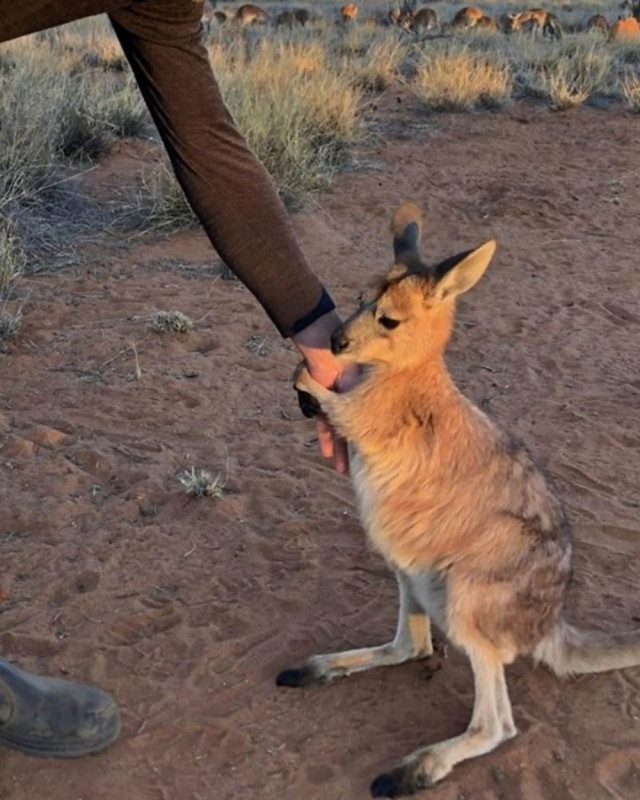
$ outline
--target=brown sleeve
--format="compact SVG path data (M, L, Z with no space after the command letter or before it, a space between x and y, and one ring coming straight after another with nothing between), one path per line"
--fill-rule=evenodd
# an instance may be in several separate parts
M191 0L140 0L110 14L113 25L168 152L179 182L219 254L258 299L283 336L297 332L334 307L332 300L308 265L297 242L286 211L269 176L240 135L223 101L201 38L202 3Z

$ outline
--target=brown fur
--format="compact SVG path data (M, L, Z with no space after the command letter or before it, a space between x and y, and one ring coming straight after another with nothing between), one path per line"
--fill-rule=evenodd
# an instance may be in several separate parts
M609 39L616 41L635 41L640 39L640 22L633 17L622 19L615 22L610 28Z
M443 355L453 327L456 296L470 289L481 278L495 251L495 241L432 266L425 264L417 250L422 222L418 207L410 203L399 208L392 220L395 262L390 271L374 285L355 314L333 335L332 349L346 363L357 362L364 371L364 380L347 394L336 394L319 385L303 367L296 377L296 388L312 395L338 431L350 442L351 472L363 525L371 542L396 573L400 590L400 612L395 640L384 646L311 657L302 668L281 673L278 684L292 686L327 681L366 669L429 656L431 618L470 659L475 681L475 705L467 732L413 753L396 769L375 779L371 793L380 797L407 795L441 780L460 761L486 753L516 734L503 669L519 655L531 655L561 674L604 670L640 664L640 636L623 637L580 631L565 623L563 608L570 571L571 542L562 505L532 457L459 392L447 370Z
M456 28L470 28L475 26L481 18L485 16L483 11L476 7L464 7L456 13L451 23L451 27Z
M284 10L278 14L275 20L276 27L285 27L292 28L298 25L304 27L310 20L310 15L307 9L298 8L290 10Z
M503 18L503 26L506 33L521 31L531 33L543 33L555 38L561 38L562 34L562 28L559 20L556 15L545 11L542 9L537 8L513 14L509 13L505 14Z
M253 4L246 4L238 7L236 14L236 20L243 26L255 24L263 24L267 23L269 19L269 15L265 10L258 6Z
M416 1L406 0L399 8L395 8L390 11L388 15L389 22L409 32L418 34L423 31L425 32L439 28L440 23L438 14L434 9L427 7L416 9Z
M496 21L491 17L487 15L483 15L475 24L474 28L478 30L483 30L489 32L499 32L499 27Z
M608 21L602 14L597 14L590 17L587 22L586 27L586 31L599 31L604 33L608 33L610 27Z
M340 9L340 13L341 19L343 23L350 23L355 22L358 15L359 8L356 4L350 3L351 4L343 5Z

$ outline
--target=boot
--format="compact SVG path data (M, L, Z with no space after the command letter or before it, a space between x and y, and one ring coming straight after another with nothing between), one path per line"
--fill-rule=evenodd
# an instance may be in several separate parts
M120 720L118 709L112 697L99 689L87 685L30 674L0 659L0 745L18 750L31 756L55 758L67 758L78 757L104 750L119 736Z

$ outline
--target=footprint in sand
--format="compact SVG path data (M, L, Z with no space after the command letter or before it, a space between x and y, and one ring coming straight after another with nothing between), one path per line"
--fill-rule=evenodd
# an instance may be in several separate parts
M153 612L141 612L118 619L110 626L110 631L116 643L123 645L130 645L141 640L169 630L182 622L182 618L173 608L169 607Z
M609 792L610 796L619 800L635 800L640 797L640 747L633 747L616 750L598 760L595 767L596 777L601 786Z

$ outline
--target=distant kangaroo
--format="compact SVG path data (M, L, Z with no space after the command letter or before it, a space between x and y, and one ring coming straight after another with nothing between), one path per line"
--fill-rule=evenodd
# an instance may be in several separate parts
M628 17L617 21L611 26L609 34L609 39L613 41L633 41L640 40L640 22L634 17Z
M608 33L610 28L607 18L601 14L596 14L589 18L586 24L586 31L597 31L603 33Z
M244 27L245 26L256 24L266 24L269 19L269 15L265 10L258 6L253 4L246 4L238 7L235 17L238 22Z
M487 15L483 15L482 17L478 19L474 26L473 25L474 30L490 32L498 32L499 28L498 23L491 17Z
M542 9L537 8L517 13L509 13L505 15L505 32L520 31L534 33L541 33L557 39L562 38L563 33L561 24L558 17L554 14L547 12Z
M349 3L351 4L343 5L340 9L340 13L341 21L346 24L355 22L358 15L359 8L355 3Z
M307 9L297 8L296 9L280 11L275 20L276 27L287 27L291 29L297 25L304 27L310 20L310 14Z
M617 41L635 41L640 40L640 0L624 0L621 5L621 9L628 11L631 16L624 18L620 18L611 26L609 36L610 40Z
M276 680L279 686L298 687L327 682L372 668L426 658L432 653L431 620L469 657L474 676L475 702L469 726L463 734L416 751L389 772L379 775L370 786L373 797L400 797L431 786L447 776L458 762L488 753L516 734L503 668L523 654L549 666L560 676L640 665L640 631L630 635L585 631L567 623L563 606L571 569L571 537L562 504L529 454L459 392L448 371L443 356L453 325L456 297L472 288L481 279L496 249L495 240L435 264L424 263L418 250L422 222L419 208L410 202L397 209L392 220L394 265L363 299L359 309L332 335L332 351L344 362L362 365L363 381L351 391L339 395L318 384L303 365L294 380L298 391L313 399L350 444L351 473L363 524L370 540L395 573L401 597L396 637L386 645L311 657L300 667L283 671Z
M479 20L485 16L484 12L480 9L476 7L464 7L455 14L450 26L451 28L460 29L473 28L477 24Z
M427 7L416 9L417 4L416 0L405 0L399 8L395 8L390 11L388 17L388 21L407 31L417 34L437 29L440 23L437 12L434 9Z

